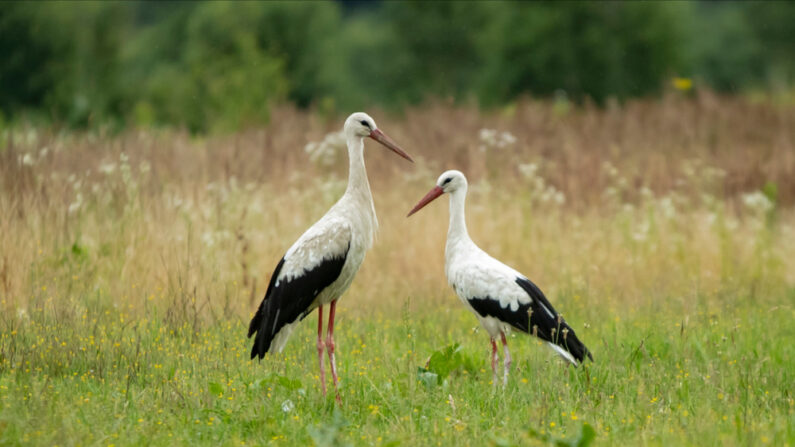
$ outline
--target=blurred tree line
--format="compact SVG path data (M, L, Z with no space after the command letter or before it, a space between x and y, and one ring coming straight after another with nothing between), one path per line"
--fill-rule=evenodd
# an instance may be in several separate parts
M795 73L795 4L790 2L565 2L561 3L487 2L211 2L129 1L123 2L5 2L0 5L0 120L30 119L81 127L98 125L183 126L193 131L224 131L267 121L270 104L288 101L323 112L346 111L371 106L398 108L434 97L477 102L486 106L505 104L524 94L543 96L563 94L577 101L588 98L600 104L611 96L620 99L658 93L673 76L685 76L722 92L761 88L791 88Z

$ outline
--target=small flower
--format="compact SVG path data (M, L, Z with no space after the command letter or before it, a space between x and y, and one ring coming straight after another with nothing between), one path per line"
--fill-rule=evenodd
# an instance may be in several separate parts
M524 164L519 164L518 168L522 176L528 179L534 177L538 170L538 166L534 163L526 163Z
M513 145L517 141L516 137L509 132L502 132L492 129L484 129L479 130L479 138L481 142L480 150L485 151L491 148L503 149Z
M680 91L686 91L690 90L693 86L693 82L691 79L682 77L675 77L672 82L674 88Z
M98 171L106 175L110 175L114 173L116 169L116 164L114 163L104 163L99 166Z
M322 142L311 142L306 145L304 149L309 156L312 162L325 167L333 165L337 159L337 155L345 148L346 144L345 136L343 132L334 132L326 135Z
M765 194L759 191L754 192L742 195L742 200L745 206L754 212L763 213L772 210L775 205Z

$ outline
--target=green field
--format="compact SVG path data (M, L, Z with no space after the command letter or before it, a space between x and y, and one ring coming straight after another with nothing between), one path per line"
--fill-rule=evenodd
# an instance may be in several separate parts
M380 222L380 234L354 284L339 303L336 336L342 405L321 396L317 375L314 314L299 326L282 354L250 362L246 328L276 263L288 246L340 196L345 186L344 151L325 159L304 153L303 145L339 128L341 119L324 122L292 110L277 111L267 129L202 140L179 133L67 134L24 128L4 131L0 153L0 293L0 445L579 445L795 445L795 221L792 172L795 137L793 109L714 98L690 102L669 98L613 110L586 109L556 116L552 105L529 103L492 115L466 109L431 107L404 118L375 116L380 126L419 160L415 167L368 143L366 156ZM447 168L458 168L469 175L468 222L472 237L481 247L535 280L593 353L596 362L569 368L546 347L520 333L508 339L515 363L507 389L491 384L488 338L447 286L442 267L448 204L440 201L407 220L404 215Z

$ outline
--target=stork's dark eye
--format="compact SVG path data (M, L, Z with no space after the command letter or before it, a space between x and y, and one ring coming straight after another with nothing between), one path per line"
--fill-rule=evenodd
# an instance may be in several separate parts
M363 120L359 123L361 124L369 129L370 128L370 124L367 121Z
M452 177L450 177L446 178L443 182L443 185L445 185L452 181Z

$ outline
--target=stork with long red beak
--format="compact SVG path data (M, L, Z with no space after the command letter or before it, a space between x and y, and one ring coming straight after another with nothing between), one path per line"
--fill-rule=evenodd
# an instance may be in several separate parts
M326 394L323 350L327 349L337 402L340 401L335 355L335 344L333 336L336 302L349 287L364 259L366 251L371 248L377 227L377 220L364 162L364 138L370 137L407 160L414 162L398 145L378 129L374 121L369 115L359 112L348 117L344 126L349 158L349 177L346 191L336 204L289 248L274 270L265 296L249 326L248 337L255 336L250 358L263 358L267 352L281 352L296 324L318 308L318 328L317 347L322 393ZM329 305L328 326L325 342L323 338L323 305Z
M574 331L556 311L538 287L525 276L490 256L476 245L469 236L466 226L464 209L468 181L460 171L452 170L443 173L438 179L436 186L409 212L408 217L445 193L450 193L450 218L445 253L445 268L448 281L466 307L474 313L490 336L492 351L491 360L495 385L497 381L497 369L498 359L496 339L500 338L504 348L504 362L503 385L507 384L511 358L505 335L512 329L533 335L545 341L562 357L575 366L583 361L586 356L593 360L591 353L577 337Z

